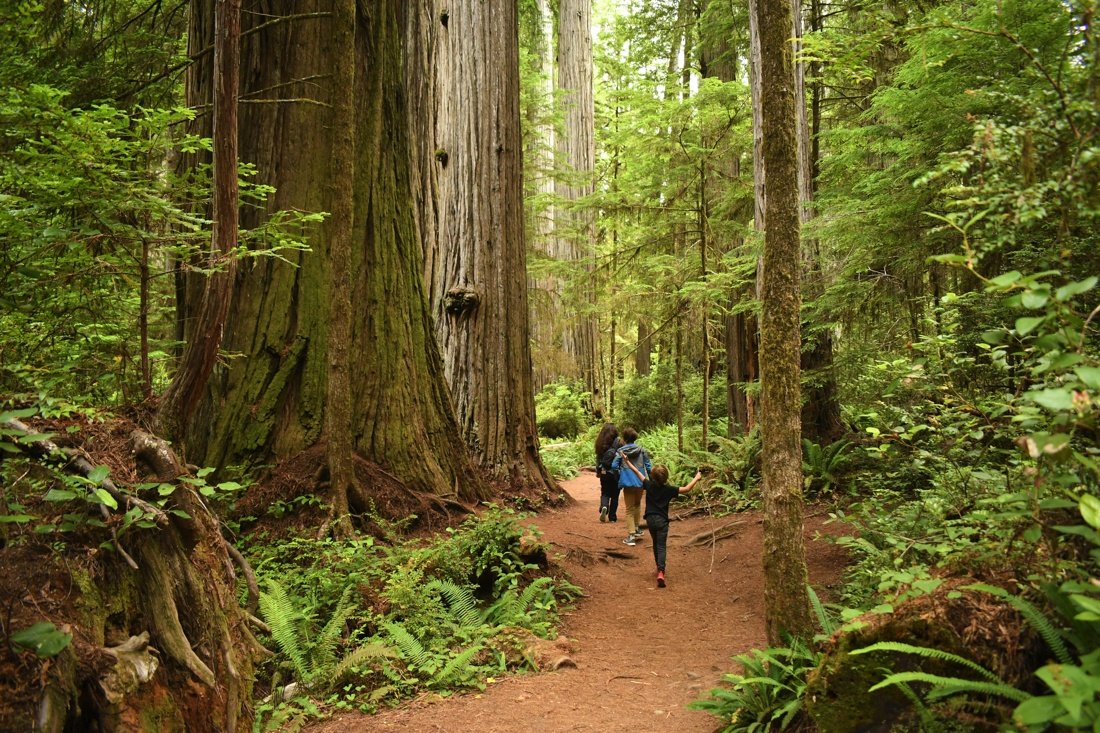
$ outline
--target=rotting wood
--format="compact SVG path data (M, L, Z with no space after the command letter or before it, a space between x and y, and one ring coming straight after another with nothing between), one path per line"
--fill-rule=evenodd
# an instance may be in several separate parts
M16 442L19 447L31 454L61 463L66 471L86 476L95 468L78 450L58 446L50 440L40 440L28 444ZM97 484L97 488L101 488L108 492L119 504L127 508L138 507L147 514L159 525L167 525L168 516L159 508L131 494L122 492L108 477ZM11 419L4 422L4 426L21 433L25 436L34 435L35 431L17 419Z

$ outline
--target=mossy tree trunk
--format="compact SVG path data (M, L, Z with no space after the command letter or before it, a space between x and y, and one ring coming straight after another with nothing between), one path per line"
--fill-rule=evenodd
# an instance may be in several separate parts
M234 308L227 323L222 347L230 356L215 373L185 440L190 460L213 465L268 463L296 454L323 439L329 387L334 267L346 275L352 311L348 332L349 431L354 449L402 480L411 489L464 500L485 497L485 487L474 478L445 383L422 282L422 254L413 219L403 66L406 3L393 0L358 5L354 19L355 59L359 72L350 83L341 64L338 24L349 22L330 2L273 0L259 12L246 14L242 46L241 159L256 166L258 180L277 189L264 210L245 209L243 224L251 227L276 210L331 211L346 220L332 178L350 159L353 185L351 220L309 231L312 252L289 254L290 263L271 257L258 258L241 270L234 284ZM209 101L209 75L201 51L210 40L211 0L194 0L190 38L197 60L188 79L189 102L200 110ZM348 150L338 133L338 100L353 102L355 147ZM350 225L350 256L341 260L339 231Z
M410 63L405 66L410 95L415 200L424 249L427 294L462 435L482 466L495 478L548 490L553 484L539 457L532 382L522 189L522 142L520 130L518 17L516 4L510 0L431 0L409 18Z
M812 632L803 534L800 426L800 230L795 76L791 43L792 9L789 0L752 0L750 12L756 17L762 94L753 100L760 108L763 160L765 172L765 231L761 299L761 407L764 521L765 621L769 643L782 644L784 635L805 636Z

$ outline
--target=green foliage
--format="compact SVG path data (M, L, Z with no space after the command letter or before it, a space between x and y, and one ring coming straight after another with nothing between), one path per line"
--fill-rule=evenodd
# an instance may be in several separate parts
M664 425L675 424L677 415L677 396L674 367L668 363L661 363L647 376L634 375L621 382L617 389L617 418L621 426L634 426L640 433L650 431ZM702 414L703 379L696 371L688 371L683 378L684 411L686 415L697 416ZM725 415L725 397L722 390L712 389L710 411L711 416Z
M558 382L544 386L535 397L536 421L540 435L551 439L575 437L588 427L589 421L587 414L586 404L591 397L579 387L570 383Z
M480 516L470 516L458 527L429 542L403 540L388 546L369 539L294 539L248 548L256 572L266 588L260 603L280 654L268 671L275 680L285 668L314 695L336 706L366 709L428 688L444 694L457 689L482 686L484 678L533 663L515 650L517 629L541 637L553 637L561 604L575 598L580 590L564 580L538 575L539 569L520 557L520 543L535 538L512 510L491 508ZM271 716L289 716L304 703L298 698L271 708Z
M719 718L723 724L718 730L722 733L750 733L787 730L797 719L802 710L808 675L820 662L821 654L802 642L792 640L788 647L757 650L734 658L743 667L740 674L723 674L723 681L730 686L711 689L709 697L692 702L688 707L705 711Z
M136 402L167 383L175 343L174 284L157 262L189 260L199 272L210 271L197 256L209 245L212 223L193 211L207 198L209 168L199 168L185 178L174 174L167 162L170 155L208 149L211 142L179 133L177 129L193 115L189 110L123 109L102 103L85 109L71 109L65 92L48 86L7 89L0 102L4 133L0 145L0 239L10 244L0 250L0 276L6 284L0 295L0 385L9 392L45 391L88 396L98 404ZM276 212L259 229L241 232L236 257L277 256L286 249L304 249L303 228L319 220L318 215ZM251 169L243 166L240 183L242 202L261 206L272 190L250 181Z
M848 459L852 443L846 439L840 439L825 447L819 445L808 439L802 438L804 485L806 495L812 495L819 492L828 493L838 485Z
M13 647L34 652L38 657L45 658L53 657L60 653L69 646L73 638L71 634L59 630L52 622L38 622L29 627L11 633L8 640Z

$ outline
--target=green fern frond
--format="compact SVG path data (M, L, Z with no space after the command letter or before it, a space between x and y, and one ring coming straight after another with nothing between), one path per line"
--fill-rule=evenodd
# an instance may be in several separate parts
M433 579L427 584L427 588L437 592L446 598L450 610L459 625L468 628L475 628L483 625L483 619L477 607L477 600L469 587L459 585L450 580L442 579Z
M261 613L265 621L271 629L271 634L277 646L290 660L300 681L307 682L311 676L312 670L304 650L300 630L305 617L279 583L272 579L267 579L267 592L261 591L259 601Z
M510 588L501 595L484 613L483 617L485 623L495 627L517 625L517 620L521 613L519 606L519 598L515 590Z
M807 585L808 592L812 608L817 618L820 627L825 635L832 635L836 629L836 624L829 616L815 591L811 586Z
M869 693L889 686L912 682L920 682L930 684L935 688L927 695L930 700L966 692L999 696L1018 702L1022 702L1030 698L1030 694L1002 682L994 683L943 676L920 672L902 672L890 675L869 689Z
M1072 664L1073 660L1061 633L1046 616L1027 600L1000 587L983 583L975 583L963 587L966 589L986 592L1004 600L1021 614L1040 635L1054 653L1057 660L1062 664Z
M351 600L352 588L349 584L343 592L335 610L329 620L322 629L312 650L313 666L318 669L331 665L336 660L336 648L343 635L344 625L355 608Z
M394 651L388 646L380 642L373 642L360 646L346 655L326 674L326 682L331 685L340 681L355 668L360 666L367 662L372 660L392 658L396 656Z
M464 650L450 659L434 678L434 683L445 686L457 682L461 682L470 675L468 669L470 660L480 651L483 645L480 642ZM460 670L468 673L459 678L455 676Z
M959 664L977 672L992 682L999 683L1003 682L998 676L984 667L969 659L940 649L911 645L903 642L883 641L858 649L852 650L848 653L855 655L881 651L913 654L925 657Z
M552 586L553 582L552 578L545 576L538 578L528 585L520 595L518 599L519 613L526 613L536 597L547 589Z
M430 656L419 640L400 624L396 623L387 623L383 626L395 643L401 657L407 661L418 667L425 667L430 660Z

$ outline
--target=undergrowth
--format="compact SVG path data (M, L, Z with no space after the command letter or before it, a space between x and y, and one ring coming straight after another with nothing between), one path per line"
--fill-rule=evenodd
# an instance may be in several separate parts
M465 688L483 688L488 681L503 674L535 668L532 640L554 638L560 611L579 595L579 589L564 579L547 575L532 558L538 556L537 535L519 522L523 517L508 509L492 507L482 515L468 517L460 526L429 542L406 540L386 545L368 537L345 540L298 538L250 548L249 554L262 585L261 614L271 630L265 641L277 654L262 670L261 685L271 692L258 707L256 730L293 726L308 717L342 709L369 711L428 690L445 695Z

